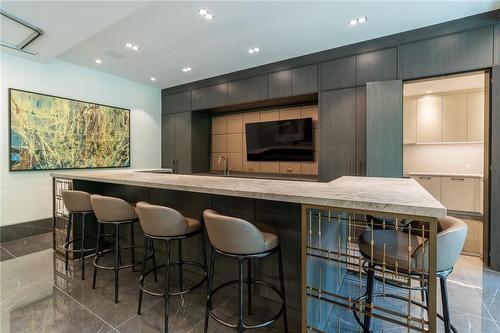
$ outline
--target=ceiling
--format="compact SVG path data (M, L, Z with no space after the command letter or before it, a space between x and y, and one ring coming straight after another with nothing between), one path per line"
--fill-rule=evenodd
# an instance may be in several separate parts
M459 91L477 89L483 89L485 84L485 75L482 71L478 73L470 73L470 74L454 76L445 78L441 78L426 80L420 80L417 82L404 84L404 96L410 96L440 93L455 91Z
M1 51L43 62L59 59L119 76L159 88L164 88L311 53L451 20L500 8L500 1L482 1L417 1L207 1L203 2L183 1L1 1L1 9L41 28L45 34L28 47L39 53L35 56L18 52L2 47ZM215 15L215 19L208 21L197 13L199 8L206 8ZM367 15L369 21L351 27L346 21ZM251 55L247 52L250 47L259 47L261 52ZM124 45L129 42L139 46L140 50L134 51ZM190 72L183 72L182 67L192 67ZM96 64L95 59L101 59L103 64ZM155 76L155 83L149 80Z

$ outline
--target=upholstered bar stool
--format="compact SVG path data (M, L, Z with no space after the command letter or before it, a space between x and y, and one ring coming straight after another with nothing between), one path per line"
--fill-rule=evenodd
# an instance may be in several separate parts
M194 290L203 284L207 279L207 272L205 243L202 226L199 220L183 216L182 214L172 208L154 205L144 202L139 202L136 206L137 211L145 237L144 245L145 247L142 273L139 283L139 293L138 314L141 315L142 298L143 292L155 296L163 297L165 303L164 310L165 332L168 332L169 299L173 296L183 295ZM196 262L183 260L182 257L182 241L198 235L200 236L202 252L202 264ZM157 267L153 254L153 268L146 272L147 250L149 246L154 250L154 241L162 241L165 246L165 263ZM164 292L160 293L149 290L144 287L144 282L146 278L153 271L157 282L156 271L163 267L165 271L165 279ZM187 289L183 289L183 266L189 265L202 270L203 276L195 285ZM179 290L173 293L170 288L170 266L177 265L179 270ZM170 260L170 244L175 241L178 243L178 261L173 264Z
M239 333L247 329L254 329L269 326L283 315L285 333L288 331L281 249L278 233L274 228L264 225L256 226L247 221L238 218L221 215L212 210L205 210L203 215L206 229L212 247L209 274L209 289L207 299L204 329L207 333L209 316L219 323L227 327L235 328ZM281 306L279 311L267 320L253 325L246 325L244 315L244 287L247 283L248 301L248 313L251 314L251 284L257 284L271 289L281 298ZM220 289L235 284L239 284L239 318L237 323L229 323L214 314L212 307L212 298ZM262 281L251 279L251 261L269 256L275 253L278 254L280 289L268 283ZM239 267L239 279L226 282L213 289L215 258L216 254L236 259ZM245 279L244 269L245 263L248 265L247 278Z
M401 296L385 293L374 293L374 281L381 279L375 275L376 266L383 267L385 262L385 272L394 273L393 267L398 267L398 272L428 278L428 264L429 242L418 235L396 230L374 230L363 232L359 238L360 252L366 260L367 283L366 292L359 300L365 301L369 306L365 306L363 323L355 310L354 315L356 319L365 332L371 332L371 325L372 321L371 310L375 297L386 297L407 300ZM445 333L457 332L451 323L448 304L447 279L463 248L468 228L464 222L456 218L448 216L438 220L437 247L437 276L440 282L443 314L438 314L438 318L444 321ZM423 290L428 300L428 288L427 283L420 287L415 287L386 281L385 283L401 288L415 290ZM428 309L426 304L411 300L412 304ZM410 256L408 249L413 249Z
M65 269L68 270L69 252L80 253L81 259L81 279L85 280L85 254L97 250L94 248L85 248L85 244L86 238L90 237L86 235L86 225L87 215L93 214L93 210L90 199L91 195L87 192L72 190L63 190L62 195L63 201L69 213L69 220L67 224L66 235L66 241L63 247L65 254ZM81 237L70 240L71 229L75 222L77 216L81 216L81 226L82 232ZM80 242L80 248L75 250L74 245L77 242ZM95 237L95 235L91 236L91 237Z
M115 275L114 278L114 301L118 304L118 276L119 270L130 268L134 271L137 264L135 260L135 250L136 246L134 240L134 224L139 221L134 207L124 200L118 198L98 195L91 195L91 203L98 221L97 246L96 255L94 261L94 270L92 288L96 288L97 269L108 270L113 270ZM103 250L101 247L102 238L105 236L102 231L104 225L110 225L114 226L114 249ZM120 246L120 239L119 235L121 226L130 224L130 244L126 246ZM130 249L131 253L132 263L123 265L121 262L121 250ZM102 258L110 253L114 253L114 265L103 265L99 263Z

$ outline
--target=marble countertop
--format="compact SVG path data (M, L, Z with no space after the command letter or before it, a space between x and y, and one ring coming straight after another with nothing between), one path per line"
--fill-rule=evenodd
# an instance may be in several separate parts
M397 178L343 177L328 183L317 182L259 179L217 176L169 174L164 174L141 172L137 170L95 171L54 172L50 175L54 177L139 186L183 191L278 201L376 212L439 218L446 215L446 208L413 179Z
M453 173L439 173L419 172L405 172L405 175L414 176L435 176L454 177L475 178L484 178L482 174L473 174Z

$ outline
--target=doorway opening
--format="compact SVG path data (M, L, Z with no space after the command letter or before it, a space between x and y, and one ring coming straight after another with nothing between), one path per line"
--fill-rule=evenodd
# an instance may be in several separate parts
M467 223L469 230L463 252L484 258L484 233L487 229L487 221L484 207L488 194L484 180L488 172L485 168L485 148L489 140L488 126L485 126L489 113L489 73L484 71L454 75L405 82L403 88L403 169L404 175L415 179L448 209L448 215L457 217Z

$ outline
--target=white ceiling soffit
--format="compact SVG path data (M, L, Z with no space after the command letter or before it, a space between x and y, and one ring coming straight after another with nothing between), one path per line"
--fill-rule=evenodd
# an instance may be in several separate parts
M443 78L427 80L423 80L412 83L406 83L404 86L404 96L411 96L435 93L443 93L447 92L468 90L477 89L483 89L485 81L485 73L476 73L474 74L454 76L447 78Z
M119 2L110 1L88 2L32 2L35 6L22 2L1 2L12 13L42 28L47 33L35 49L46 57L53 57L106 72L157 87L164 88L290 58L435 24L500 8L500 1L487 0L483 1L236 1L207 1L203 2L187 1ZM368 22L349 27L347 20L367 15ZM208 21L196 12L201 8L205 8L215 15L215 19ZM249 55L247 50L252 47L260 47L261 53ZM141 47L138 52L124 46L127 42ZM192 67L190 72L182 72L182 67ZM94 63L97 58L102 60L101 64ZM155 83L149 80L155 76Z

